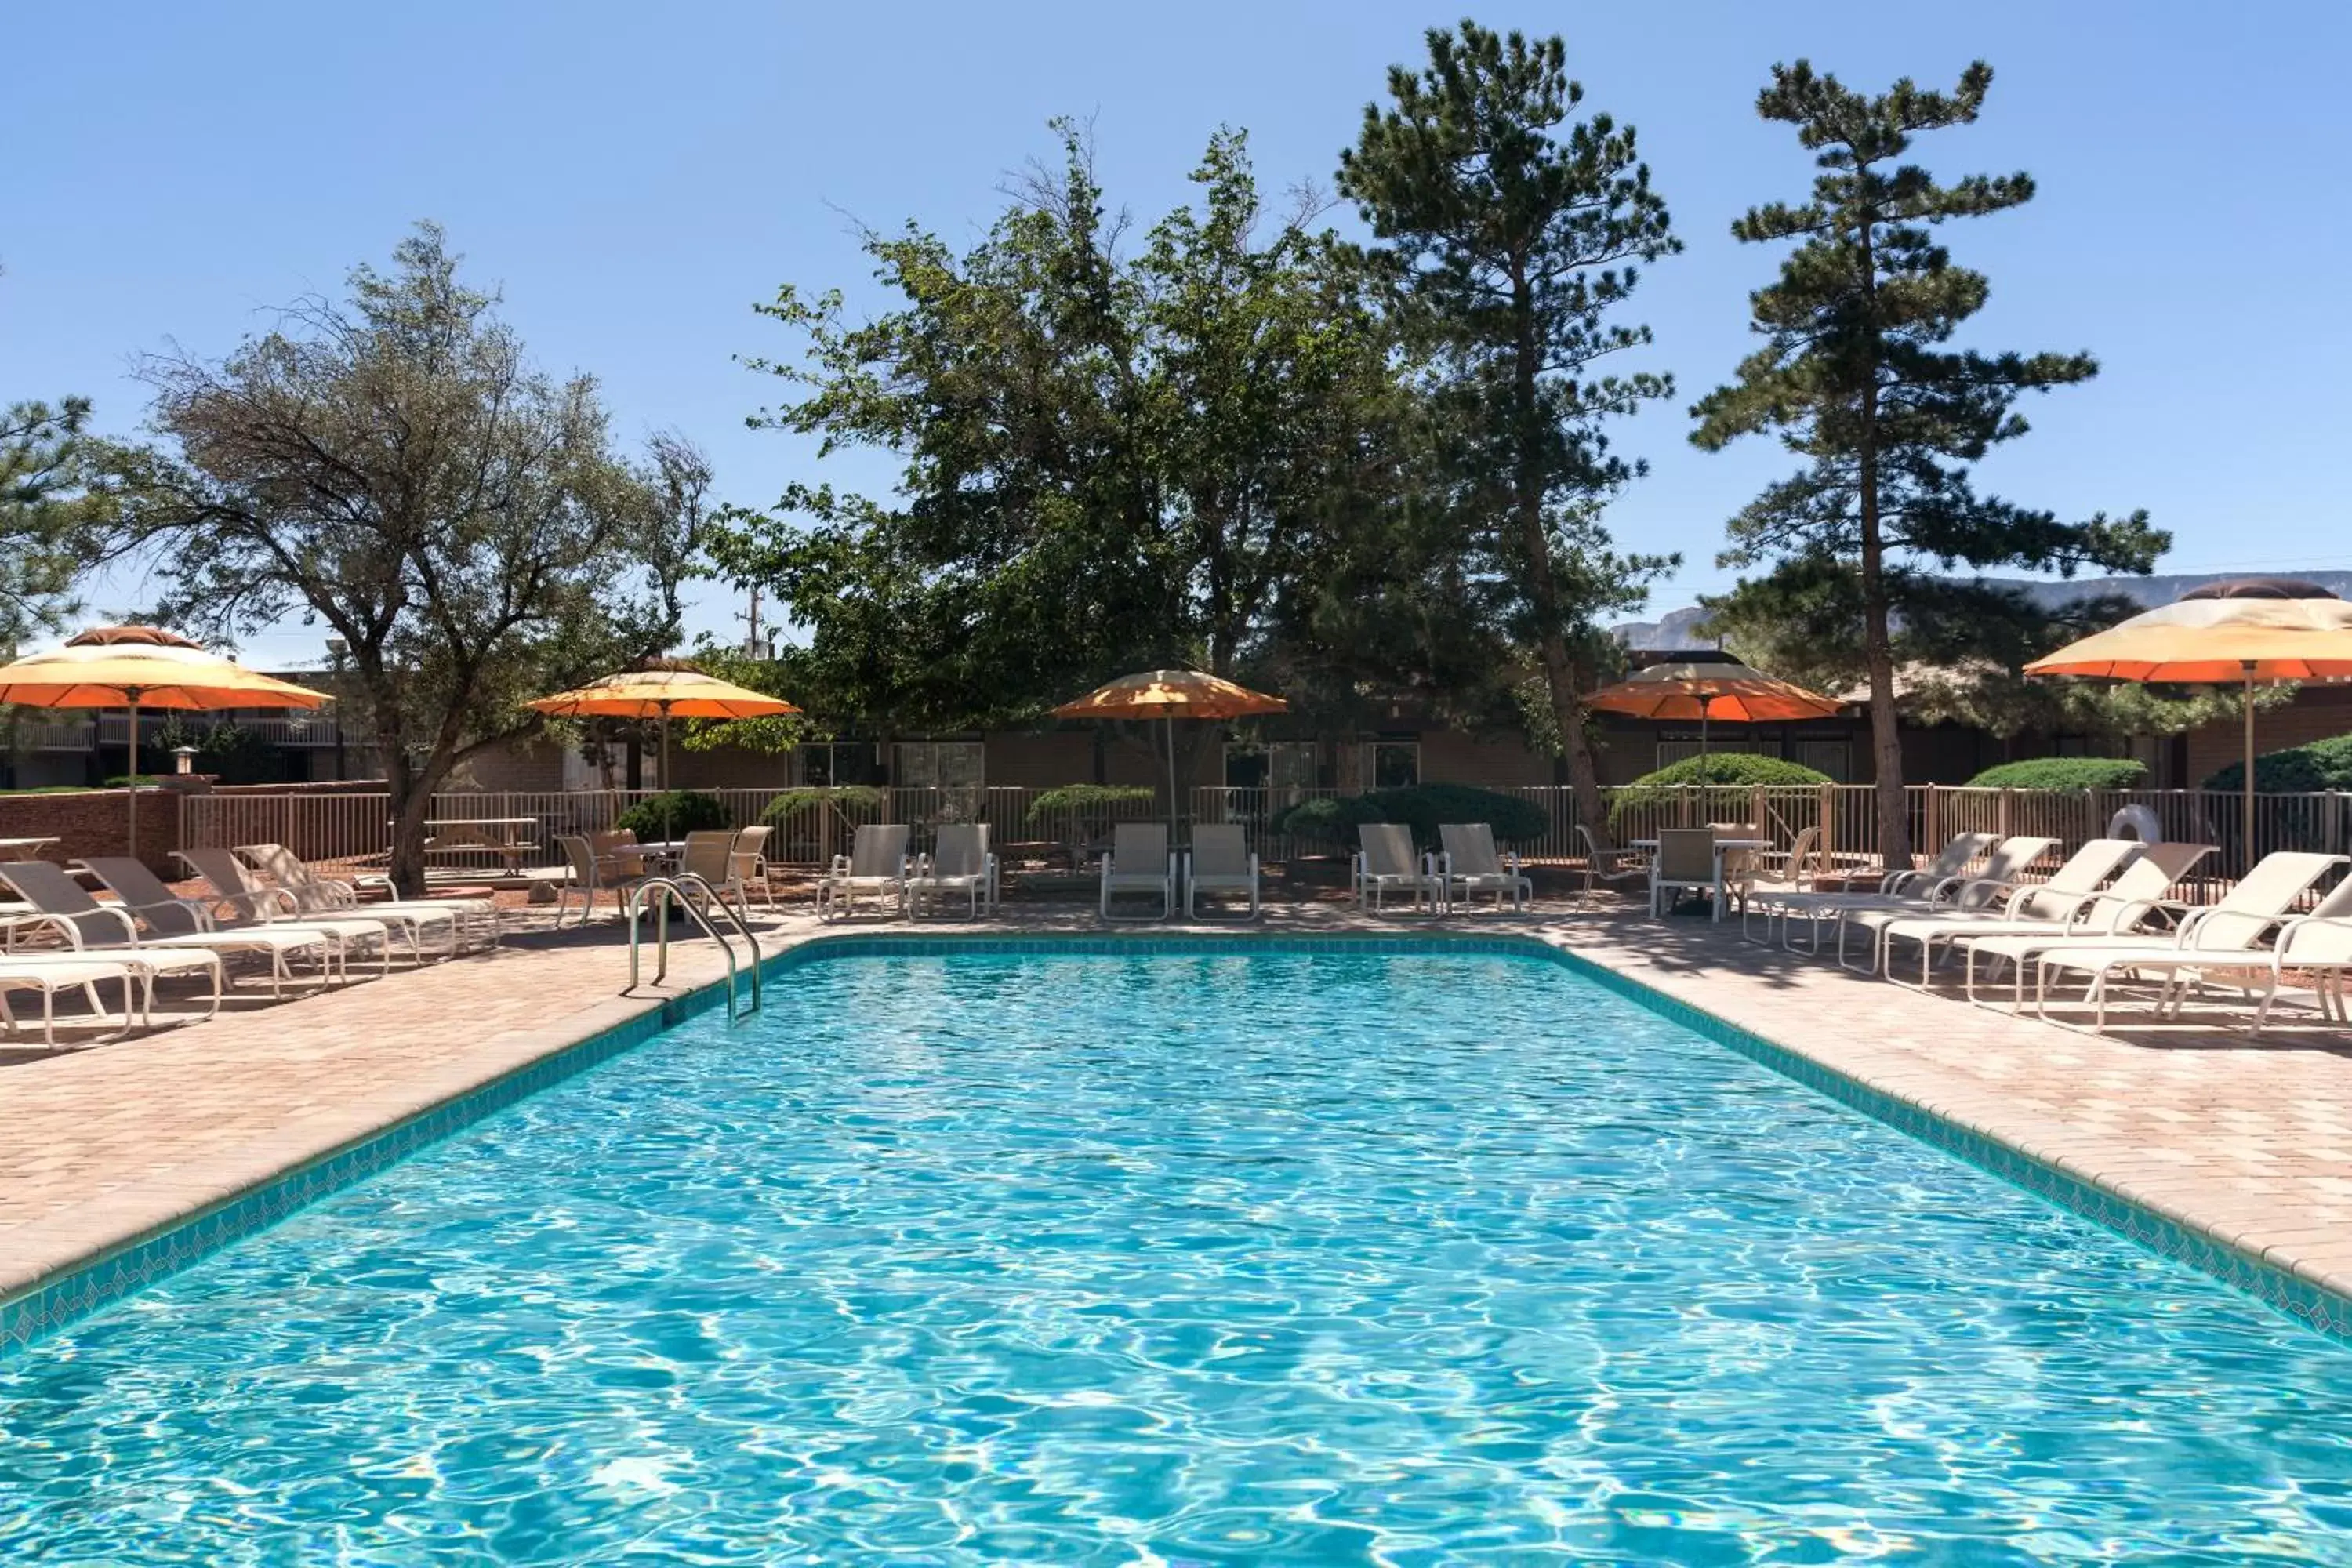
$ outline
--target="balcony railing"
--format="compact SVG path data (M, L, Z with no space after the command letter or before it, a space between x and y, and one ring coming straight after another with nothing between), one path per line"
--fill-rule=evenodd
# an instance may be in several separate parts
M142 743L152 747L160 731L172 725L188 732L202 733L229 726L251 733L268 744L296 748L333 747L338 741L337 721L326 715L292 714L242 718L198 712L162 713L142 712L141 719ZM125 746L129 733L129 716L126 710L101 710L95 721L96 742L107 746Z

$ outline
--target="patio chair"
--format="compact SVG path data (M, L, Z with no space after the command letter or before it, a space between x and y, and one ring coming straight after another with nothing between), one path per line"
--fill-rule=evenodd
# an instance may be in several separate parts
M2352 919L2315 915L2293 920L2282 928L2273 948L2265 989L2249 1032L2258 1037L2267 1025L2289 971L2309 975L2323 1020L2338 1025L2352 1023L2352 1012L2347 1012L2345 992L2345 974L2352 970Z
M967 897L968 918L976 919L985 910L993 910L994 858L987 847L987 828L985 824L951 824L940 826L933 852L919 860L914 875L907 882L909 918L919 918L924 911L927 898L935 904L941 894L961 892Z
M2056 838L2019 836L2001 840L1987 856L1983 868L1973 875L1948 879L1933 889L1927 907L1933 912L1979 915L1998 906L2000 900L2020 887L2031 868L2059 845ZM1860 972L1876 973L1883 966L1885 949L1883 935L1885 926L1923 912L1916 907L1898 904L1872 907L1849 907L1839 910L1835 932L1837 960L1842 966L1854 968L1848 961L1848 931L1856 926L1872 933L1867 961Z
M743 828L737 834L732 852L731 879L741 890L741 898L747 911L753 889L757 890L767 906L773 909L778 902L771 877L771 868L764 855L765 844L775 830L772 825L761 824Z
M2256 971L2270 964L2273 955L2260 949L2261 939L2285 920L2294 904L2348 858L2315 852L2274 852L2264 857L2219 903L2189 910L2170 942L2093 941L2053 945L2036 956L2036 1014L2047 1016L2051 978L2071 973L2084 974L2088 982L2082 1005L2094 1009L2094 1032L2103 1032L2109 993L2116 978L2162 975L2157 1001L2158 1017L2177 1016L2187 994L2214 971ZM2307 917L2330 921L2352 914L2352 878L2347 878Z
M256 881L228 850L198 848L173 852L214 893L212 908L193 900L178 900L196 910L205 922L195 929L240 929L248 923L329 931L348 945L373 942L380 948L383 972L388 973L394 930L404 935L414 962L423 962L422 921L394 916L382 918L349 912L317 915L302 914L291 891ZM140 907L175 899L170 889L136 860L92 860L84 861L126 904ZM167 914L148 922L157 930L171 931L179 924L178 917ZM455 952L455 919L449 920L450 951ZM225 906L236 918L223 921L217 910Z
M1948 888L1957 887L1969 865L1987 853L1999 839L1996 834L1968 833L1954 836L1926 867L1884 874L1874 889L1864 891L1789 891L1759 895L1759 907L1765 908L1768 921L1776 917L1781 921L1783 948L1794 952L1790 921L1799 915L1807 919L1811 939L1807 951L1817 955L1821 945L1821 921L1836 919L1844 910L1897 907L1915 910L1933 905Z
M1177 858L1169 847L1169 828L1162 823L1122 823L1115 825L1111 850L1101 861L1098 910L1101 919L1165 920L1174 912L1176 903ZM1158 914L1150 916L1119 916L1113 913L1115 899L1121 894L1152 894L1160 901Z
M331 982L342 949L331 933L251 928L232 931L141 936L135 916L126 907L100 904L59 867L46 861L0 863L0 881L5 882L47 918L47 924L69 949L116 958L135 954L154 974L205 973L214 978L216 997L223 984L222 961L230 953L259 954L270 962L273 997L282 997L284 983L293 978L286 961L292 952L315 952L320 963L322 985Z
M2023 1011L2025 978L2032 958L2047 949L2078 942L2165 941L2190 911L2190 906L2168 900L2168 895L2198 862L2215 851L2214 846L2168 842L2149 845L2114 881L2063 923L2021 926L2021 922L2003 922L2000 931L1972 933L1961 929L1937 932L1937 938L1963 950L1964 994L1970 1003L1983 1004L1977 988L1979 958L1989 960L1987 973L1994 973L2004 962L2013 968L2012 1011Z
M1476 892L1492 891L1498 912L1507 894L1515 911L1523 911L1532 894L1532 880L1521 872L1517 854L1499 855L1489 823L1440 825L1441 849L1436 865L1445 906L1450 910L1458 893L1466 905L1474 905Z
M99 981L120 980L124 987L123 1028L106 1037L114 1039L142 1023L152 1023L152 971L139 964L135 958L99 959L92 954L19 954L0 958L0 1020L13 1037L18 1024L5 996L10 990L34 990L41 994L42 1045L55 1047L55 1000L59 990L82 990L92 1015L102 1019L107 1014L97 989ZM213 1006L217 1009L219 992L215 989Z
M728 901L740 918L748 921L748 891L740 875L741 869L736 855L737 830L690 830L683 840L679 860L680 876L699 879L723 901Z
M1247 848L1244 826L1234 824L1195 826L1183 865L1183 905L1187 921L1203 918L1199 911L1202 893L1246 893L1246 919L1256 919L1260 913L1260 858Z
M2102 838L2086 841L2043 882L2016 886L1976 909L1948 908L1923 913L1884 918L1874 913L1862 917L1877 924L1876 969L1893 978L1893 946L1901 940L1916 942L1921 950L1921 986L1927 985L1937 944L1958 934L1999 935L2034 926L2065 928L2095 897L2099 889L2141 855L2145 847L2137 839Z
M908 867L907 825L868 825L856 826L850 854L836 856L816 888L816 914L821 921L830 915L839 918L854 911L859 894L895 896L901 913L906 910Z
M1720 865L1715 849L1716 831L1712 826L1697 828L1668 828L1660 830L1657 854L1652 864L1649 889L1649 910L1654 919L1666 913L1662 895L1698 889L1719 900L1723 893Z
M1648 851L1631 847L1601 848L1589 828L1580 822L1573 827L1582 848L1584 860L1583 901L1590 905L1597 884L1625 877L1647 877L1651 857Z
M598 854L594 836L558 835L556 841L570 874L565 881L557 886L556 927L562 929L569 900L577 896L581 907L577 925L585 926L593 912L597 893L613 892L622 900L646 879L640 858Z
M1416 910L1425 898L1433 913L1443 913L1444 885L1434 872L1433 857L1418 856L1407 825L1366 823L1359 826L1360 847L1352 865L1352 878L1357 906L1381 911L1387 892L1399 889L1412 893Z
M356 907L361 901L356 883L325 876L278 844L265 842L234 847L233 852L293 894L304 913L322 913ZM494 899L455 897L415 900L394 898L366 900L365 912L372 917L391 912L417 915L428 919L451 918L458 932L486 937L486 945L496 947L501 937L499 910Z

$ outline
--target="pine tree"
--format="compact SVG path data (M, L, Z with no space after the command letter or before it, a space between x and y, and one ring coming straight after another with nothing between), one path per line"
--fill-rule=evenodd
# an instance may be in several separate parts
M2029 175L1969 175L1945 185L1904 158L1916 132L1974 122L1993 77L1987 64L1972 63L1950 94L1923 90L1906 78L1878 98L1857 93L1802 61L1776 68L1757 105L1762 118L1792 125L1820 168L1809 203L1757 205L1732 226L1741 242L1797 241L1774 282L1751 295L1753 327L1767 342L1738 366L1738 378L1696 405L1694 443L1712 451L1746 434L1772 433L1806 465L1767 489L1731 521L1723 565L1774 564L1766 578L1739 591L1786 597L1792 581L1852 573L1870 691L1881 851L1890 865L1910 857L1895 700L1893 621L1904 584L1935 566L2147 572L2170 542L2139 513L2074 523L1973 490L1969 466L2028 428L2014 406L2021 394L2082 383L2097 373L2089 353L1990 353L1944 347L1989 296L1985 275L1956 265L1933 235L1935 225L2016 208L2034 195Z
M1406 322L1436 362L1438 405L1454 432L1446 480L1469 548L1491 581L1511 588L1502 607L1507 632L1538 655L1581 818L1598 837L1606 822L1582 722L1577 650L1605 614L1639 607L1648 581L1673 561L1616 553L1599 517L1603 503L1641 470L1609 452L1602 422L1673 391L1665 376L1594 374L1595 362L1651 342L1647 328L1612 321L1637 284L1635 266L1678 250L1666 209L1636 156L1634 131L1601 113L1570 123L1584 94L1565 71L1563 41L1497 35L1465 20L1457 32L1429 30L1426 70L1391 69L1389 109L1369 105L1357 147L1343 153L1338 184L1372 228L1407 301Z

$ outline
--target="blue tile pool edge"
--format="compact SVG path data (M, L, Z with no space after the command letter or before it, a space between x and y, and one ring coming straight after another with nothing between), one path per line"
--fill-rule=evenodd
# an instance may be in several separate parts
M1542 957L1811 1089L2173 1260L2188 1265L2322 1333L2352 1343L2352 1300L2053 1164L1899 1098L1562 947L1525 933L1370 932L1319 936L1276 933L1132 933L912 936L885 933L814 936L766 959L762 980L813 962L839 958L1038 954L1122 956L1388 952L1400 953ZM556 1049L488 1083L280 1173L231 1198L107 1250L0 1302L0 1359L108 1307L547 1088L622 1054L724 1001L722 979L663 1002L635 1017Z

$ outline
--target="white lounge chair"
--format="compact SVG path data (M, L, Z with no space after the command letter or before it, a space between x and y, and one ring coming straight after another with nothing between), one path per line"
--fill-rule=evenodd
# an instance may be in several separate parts
M1928 905L1935 901L1936 890L1962 877L1968 866L1983 856L1998 840L1998 835L1971 833L1954 836L1927 866L1884 874L1874 888L1865 890L1823 891L1759 890L1752 906L1764 910L1768 922L1775 917L1781 921L1783 947L1795 952L1790 931L1792 919L1801 915L1808 921L1811 940L1807 952L1818 953L1821 944L1820 923L1824 920L1834 921L1843 909Z
M1445 906L1450 910L1458 895L1465 904L1473 904L1478 892L1493 892L1498 911L1507 894L1514 910L1523 911L1532 894L1532 880L1522 873L1517 853L1498 854L1489 823L1440 825L1441 849L1436 864Z
M1932 911L1979 915L1998 906L2000 900L2024 882L2029 868L2059 845L2056 838L2020 836L2004 839L1987 855L1984 866L1973 875L1948 879L1933 888L1925 907ZM1916 903L1900 901L1886 904L1842 908L1837 914L1836 957L1843 967L1856 967L1847 962L1849 930L1857 927L1873 933L1864 973L1875 973L1883 967L1883 944L1879 934L1887 925L1922 912Z
M1433 912L1443 912L1444 886L1433 870L1433 857L1417 856L1408 825L1367 823L1359 825L1360 847L1352 866L1353 886L1358 907L1381 910L1387 892L1402 890L1412 894L1416 910L1425 898Z
M1244 827L1238 825L1195 825L1191 845L1184 858L1183 904L1186 920L1200 919L1200 896L1204 893L1244 893L1247 900L1246 918L1255 919L1260 914L1259 857L1247 849Z
M1098 910L1102 920L1129 919L1165 920L1174 912L1177 897L1177 857L1170 850L1168 826L1155 823L1123 823L1115 825L1111 851L1101 860ZM1120 916L1114 914L1114 900L1121 894L1149 894L1159 899L1159 913L1149 916Z
M828 871L819 880L816 891L816 913L821 921L830 915L838 918L854 911L859 894L887 895L895 900L901 913L906 910L908 868L907 825L866 825L856 826L850 854L835 856Z
M2189 910L2170 942L2093 942L2057 944L2036 956L2036 1013L2047 1016L2051 978L2073 973L2088 978L2083 1004L2094 1009L2094 1031L2103 1031L2111 984L2120 977L2162 976L2157 1014L2177 1017L2187 994L2215 970L2248 971L2270 967L2271 954L2259 947L2263 937L2285 921L2293 905L2332 870L2347 863L2346 856L2307 852L2276 852L2266 856L2217 904ZM2352 879L2346 879L2323 900L2309 918L2334 919L2352 914Z
M1996 935L2031 926L2064 928L2095 896L2099 889L2141 855L2145 847L2138 839L2090 839L2065 860L2044 882L2016 885L1968 910L1955 906L1921 913L1888 917L1874 914L1863 917L1877 930L1875 968L1893 979L1893 946L1903 940L1916 943L1921 951L1920 985L1927 985L1937 943L1958 933Z
M1939 932L1937 937L1964 951L1964 994L1970 1003L1983 1003L1978 993L1979 960L1987 960L1988 974L2006 962L2012 969L2012 1011L2023 1011L2025 980L2033 958L2053 948L2102 942L2168 942L2191 907L2168 899L2171 889L2215 847L2171 842L2152 845L2106 888L2065 921L2044 923L2003 922L1998 931Z
M12 1037L18 1024L6 1000L7 991L34 990L41 994L43 1045L55 1047L55 998L60 990L82 989L93 1016L102 1018L107 1015L96 985L102 980L120 980L124 988L123 1026L111 1038L151 1018L152 972L131 958L103 959L80 954L14 954L0 958L0 1018Z
M2290 971L2312 976L2315 999L2324 1020L2339 1025L2352 1023L2352 1012L2347 1009L2344 975L2352 970L2352 919L2315 915L2290 921L2281 931L2273 945L2264 992L2249 1032L2258 1037L2266 1026Z
M388 973L394 930L405 939L413 961L422 963L423 946L417 921L346 912L303 915L291 890L255 880L229 850L199 848L173 852L213 890L215 906L226 906L235 917L223 921L216 909L197 900L176 900L169 889L137 861L89 858L84 863L158 932L247 929L253 925L331 932L345 946L345 968L351 946L373 943L381 955L380 972ZM150 918L148 905L177 903L195 916L193 921L161 908ZM451 952L455 949L454 925L451 921Z
M962 893L967 899L969 919L993 909L994 858L988 848L988 832L986 824L948 824L938 827L934 851L919 859L908 885L909 917L920 917L928 898L934 905L942 894Z
M301 913L323 913L355 908L362 903L356 883L325 876L278 843L259 843L235 847L233 852L294 895ZM452 897L415 900L394 898L364 900L363 913L372 918L400 913L429 921L449 920L454 931L453 947L468 932L495 948L500 938L500 916L494 899Z
M293 978L286 962L289 953L311 952L319 959L321 984L331 982L341 949L330 933L250 929L237 931L141 936L135 916L124 907L101 905L56 865L43 861L0 863L0 878L47 917L47 926L71 949L115 958L136 953L156 974L205 973L220 987L222 956L239 952L264 955L270 963L273 996L282 996L284 982Z

